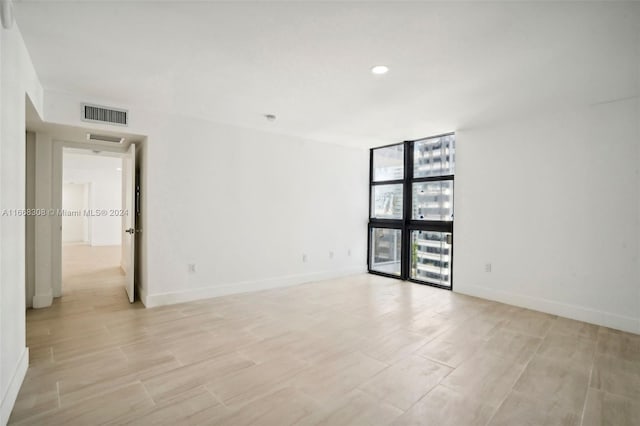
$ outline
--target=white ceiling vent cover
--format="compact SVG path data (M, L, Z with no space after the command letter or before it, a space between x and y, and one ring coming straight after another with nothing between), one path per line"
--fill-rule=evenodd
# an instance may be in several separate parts
M87 133L87 140L91 141L104 142L115 143L120 144L124 142L126 138L122 137L105 135L91 133Z
M88 104L82 104L82 121L105 123L115 125L124 126L128 126L128 112L127 110Z

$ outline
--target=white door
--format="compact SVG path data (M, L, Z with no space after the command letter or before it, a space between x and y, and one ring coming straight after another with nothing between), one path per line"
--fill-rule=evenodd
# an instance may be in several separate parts
M122 254L123 266L126 276L126 291L130 302L133 303L134 299L135 242L135 219L136 215L135 206L135 199L136 195L135 186L135 145L131 144L128 151L123 160L123 176L122 174L123 189L122 194L124 199L122 205L125 212L123 216L123 227L124 233L122 245Z

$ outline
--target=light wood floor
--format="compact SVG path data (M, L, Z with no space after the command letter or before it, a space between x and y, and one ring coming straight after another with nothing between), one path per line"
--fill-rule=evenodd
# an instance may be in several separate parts
M640 416L640 336L625 333L419 285L367 275L151 309L127 303L118 269L106 266L104 252L94 259L105 267L97 274L70 268L68 293L50 308L27 312L27 343L31 352L31 364L10 421L17 424L77 425L114 424L317 425L557 425L639 425Z

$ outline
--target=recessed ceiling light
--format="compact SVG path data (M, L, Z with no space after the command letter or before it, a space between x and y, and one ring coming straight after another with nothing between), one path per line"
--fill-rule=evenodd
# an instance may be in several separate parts
M117 169L116 167L116 171L122 171L122 168L118 167Z
M378 75L386 74L389 70L390 69L386 66L382 65L379 65L372 67L371 70L372 73Z

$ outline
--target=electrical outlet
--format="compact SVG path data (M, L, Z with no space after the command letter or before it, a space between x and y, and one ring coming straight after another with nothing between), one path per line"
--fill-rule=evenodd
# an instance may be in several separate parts
M196 264L194 263L190 263L192 264L188 264L188 269L189 273L196 273Z
M485 272L491 272L492 270L492 264L490 263L486 263L485 266Z

